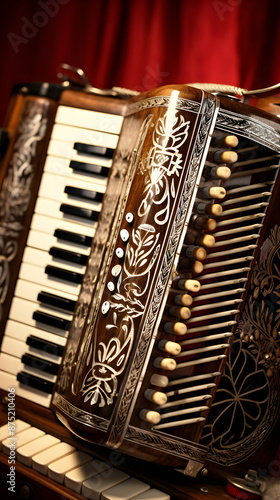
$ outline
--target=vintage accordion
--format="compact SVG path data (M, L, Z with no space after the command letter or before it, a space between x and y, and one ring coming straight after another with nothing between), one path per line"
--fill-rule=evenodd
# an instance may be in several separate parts
M12 107L10 125L16 132L3 160L1 198L1 243L2 249L1 310L2 349L0 363L2 390L15 386L18 396L52 408L60 420L75 434L90 442L110 447L143 459L182 469L190 476L196 476L206 461L223 467L244 466L273 433L279 414L279 316L277 308L279 293L278 257L279 245L279 182L280 124L276 117L227 96L210 93L184 85L163 87L141 95L127 96L117 92L107 96L47 84L19 88ZM273 460L278 444L274 442L264 461Z

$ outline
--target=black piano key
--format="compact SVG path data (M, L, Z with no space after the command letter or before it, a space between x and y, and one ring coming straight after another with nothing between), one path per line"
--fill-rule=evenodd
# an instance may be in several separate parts
M75 143L74 144L74 149L81 153L109 158L110 160L113 156L114 150L110 148L88 144L86 144L77 142Z
M59 367L59 364L55 363L39 357L32 355L28 353L25 353L21 358L22 363L35 369L41 370L45 372L53 375L57 375Z
M54 385L55 384L51 382L36 376L30 374L26 372L22 371L17 374L17 380L21 383L28 386L39 390L45 393L50 394L52 393Z
M66 250L56 247L51 247L49 251L49 254L56 258L64 260L68 262L71 262L85 266L87 262L88 256L79 253Z
M97 175L103 177L108 177L109 172L109 168L89 163L80 162L73 160L71 161L70 162L69 167L73 169L75 171L77 171L85 173Z
M78 188L71 186L66 186L64 190L64 192L71 196L72 196L92 201L101 202L103 198L103 193L98 192L84 189Z
M70 205L63 203L60 207L60 211L65 214L72 215L81 218L90 220L97 221L99 213L98 211L90 210L92 209L87 209Z
M59 268L55 266L47 265L45 269L45 273L50 276L74 283L81 284L83 278L83 274L73 271L71 271Z
M40 303L56 307L57 308L64 310L68 312L74 312L74 310L76 302L73 300L43 291L38 294L37 299Z
M90 247L92 242L92 238L91 237L80 234L75 233L61 229L56 229L54 233L54 236L62 240L67 241L85 246Z
M64 346L55 343L47 340L42 339L39 337L35 337L37 336L29 335L26 340L26 344L32 347L47 353L50 354L61 357L63 353L64 347Z
M70 321L50 314L39 311L35 311L32 317L34 320L49 326L53 326L53 327L61 329L65 331L69 330L70 326Z

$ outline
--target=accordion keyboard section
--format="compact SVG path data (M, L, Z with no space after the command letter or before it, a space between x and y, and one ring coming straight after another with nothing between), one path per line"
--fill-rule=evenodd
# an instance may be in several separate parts
M132 419L132 425L139 426L142 417L151 423L153 430L198 442L225 362L242 301L251 266L278 171L278 156L274 152L247 139L215 131L190 219L178 262L176 275L173 279L158 332L157 344L152 355L144 384L146 388L140 395L140 401L145 407L137 418ZM223 142L224 148L216 147Z
M85 270L98 215L102 207L102 199L106 190L107 178L112 162L112 158L117 145L122 124L123 116L64 106L59 106L57 111L35 208L6 327L2 343L0 359L0 369L1 387L6 390L10 387L15 387L18 395L44 406L49 406L53 387Z
M16 461L30 468L60 485L64 486L75 493L92 500L112 500L116 498L142 500L171 500L169 495L130 475L116 468L109 462L102 461L53 436L42 431L21 420L17 420L0 428L0 444L2 453L8 457L11 452L11 443L17 435Z

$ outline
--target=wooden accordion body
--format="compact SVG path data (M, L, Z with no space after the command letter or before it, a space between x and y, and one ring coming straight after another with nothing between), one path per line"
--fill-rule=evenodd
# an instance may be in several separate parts
M225 96L217 96L186 86L168 86L131 98L100 97L60 88L57 98L19 95L14 108L29 120L36 131L30 144L31 166L25 177L18 175L25 190L21 207L14 206L9 222L7 208L9 180L15 171L5 159L2 174L2 232L10 225L3 238L3 265L9 284L3 284L2 333L9 318L16 282L36 200L25 193L38 191L58 105L89 109L102 113L106 123L106 112L123 118L98 221L52 398L51 408L67 428L88 442L106 446L143 459L182 469L190 476L196 476L207 460L222 467L244 468L244 464L259 463L255 451L265 444L279 417L278 373L277 297L268 313L261 297L266 293L256 268L264 262L263 253L275 224L279 224L278 181L280 142L280 125L277 118ZM24 374L17 381L20 396L25 397ZM240 393L240 374L245 367L245 358L250 360ZM276 442L264 459L266 464L276 455ZM235 137L233 147L225 142L225 136ZM4 391L11 381L2 374ZM260 323L270 325L266 334L261 331ZM7 158L15 148L16 138L7 153ZM277 283L269 292L278 296ZM229 372L232 376L233 390L229 389ZM235 329L236 340L229 356ZM259 386L253 388L251 374ZM62 166L59 159L53 168ZM239 428L241 414L243 427Z

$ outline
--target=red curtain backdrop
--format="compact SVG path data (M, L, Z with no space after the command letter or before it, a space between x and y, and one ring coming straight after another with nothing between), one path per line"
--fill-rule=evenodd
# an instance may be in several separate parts
M67 63L83 69L93 85L105 88L115 85L127 87L143 92L155 87L171 83L212 82L236 85L251 89L267 86L280 82L280 0L39 0L3 0L0 4L0 51L1 67L0 92L0 121L2 125L12 86L16 83L36 81L56 81L60 63Z

